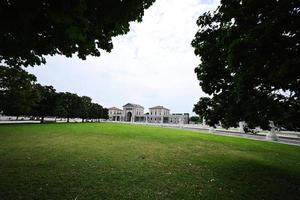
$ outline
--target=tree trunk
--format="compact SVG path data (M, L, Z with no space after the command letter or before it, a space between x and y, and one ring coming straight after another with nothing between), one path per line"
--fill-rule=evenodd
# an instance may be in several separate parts
M82 122L84 122L84 118L82 118Z
M69 123L69 117L67 117L67 123Z
M18 120L18 117L20 116L16 116L16 120Z

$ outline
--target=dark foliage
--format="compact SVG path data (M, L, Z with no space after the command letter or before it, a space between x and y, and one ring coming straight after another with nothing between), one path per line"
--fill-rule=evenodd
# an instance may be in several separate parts
M57 93L53 87L54 86L43 86L36 83L36 77L33 75L18 67L8 67L0 66L0 112L5 115L14 116L31 116L36 118L40 118L42 124L45 117L56 117L67 118L67 122L71 118L82 118L82 120L87 119L108 119L108 110L96 103L92 103L91 98L86 96L81 97L76 94L65 92L67 93Z
M39 99L36 105L37 106L33 106L30 113L33 115L31 116L40 117L41 119L41 123L45 122L44 121L44 117L47 116L55 116L55 112L57 105L57 96L55 90L52 86L43 86L39 84L37 84L34 86L39 96Z
M212 99L202 98L195 106L196 113L206 116L208 124L213 125L218 124L220 120L225 127L236 126L239 121L246 121L250 129L259 126L265 129L269 129L269 121L273 121L276 126L292 130L300 130L300 33L300 0L282 0L278 1L272 0L249 0L245 1L239 0L222 0L219 8L213 13L204 13L197 21L199 29L191 45L195 48L195 54L201 57L201 63L195 70L203 91L210 95Z
M65 0L44 0L34 1L12 0L0 0L0 62L4 62L10 66L18 66L39 65L46 62L44 56L58 54L70 57L76 53L80 59L86 59L87 55L96 56L100 56L100 49L110 52L113 47L112 41L112 37L129 32L129 21L141 21L145 9L152 5L154 0Z
M34 86L36 80L35 76L28 73L24 70L20 68L8 68L0 65L0 111L7 115L17 116L24 115L28 114L31 110L31 108L37 105L39 99L39 95Z
M191 116L190 119L191 122L197 123L201 122L201 118L198 116Z

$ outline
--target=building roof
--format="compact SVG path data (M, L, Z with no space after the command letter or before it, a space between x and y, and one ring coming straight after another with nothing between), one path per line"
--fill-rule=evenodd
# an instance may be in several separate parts
M144 108L144 107L138 104L128 103L123 106L124 107L133 107Z
M171 110L162 106L155 106L148 109L160 109Z
M112 107L108 109L110 110L114 110L123 111L123 110L116 107Z

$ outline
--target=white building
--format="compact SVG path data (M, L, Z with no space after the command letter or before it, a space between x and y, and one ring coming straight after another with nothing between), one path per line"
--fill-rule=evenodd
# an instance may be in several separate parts
M109 108L109 119L112 121L119 121L136 122L157 123L168 123L177 124L181 123L185 124L189 123L189 114L187 113L181 114L183 113L171 114L169 109L162 106L157 106L149 108L149 113L144 114L144 107L140 105L131 103L127 103L127 104L123 106L123 110L115 107Z
M125 120L122 118L124 118L124 114L123 110L115 107L111 107L113 108L109 108L109 116L111 116L110 120L115 121L121 121Z
M131 122L137 122L144 121L144 107L141 106L137 104L127 103L127 104L123 106L124 118L123 122L124 121Z
M162 106L154 106L156 107L149 108L149 114L147 116L147 122L152 123L168 123L168 117L170 114L170 110Z

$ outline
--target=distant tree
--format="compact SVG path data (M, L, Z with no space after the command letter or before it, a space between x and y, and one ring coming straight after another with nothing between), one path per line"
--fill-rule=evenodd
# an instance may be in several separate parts
M18 67L10 67L0 66L0 113L6 115L17 116L17 118L22 115L39 117L42 124L46 116L66 118L68 123L70 118L82 118L82 121L89 118L92 119L108 118L108 110L103 108L100 104L92 103L92 98L85 96L80 97L76 94L67 92L65 93L56 93L55 89L51 86L43 86L39 84L36 84L36 77L33 75Z
M102 119L109 119L108 111L110 111L106 108L104 108L102 114Z
M66 106L64 104L65 100L64 102L64 93L57 93L55 94L56 98L56 104L54 112L54 116L57 118L58 117L62 118L66 118L67 117L67 113Z
M41 118L41 123L44 123L44 117L47 116L55 116L57 108L57 95L53 86L41 86L40 84L36 84L36 86L35 87L39 95L39 100L36 106L34 106L32 111L33 115Z
M34 86L36 80L35 76L28 73L24 70L18 67L14 67L12 68L8 67L0 66L0 111L3 111L3 114L7 115L18 116L24 115L28 115L33 107L36 105L39 100L39 96Z
M151 6L154 0L66 0L36 1L9 0L0 2L0 62L5 63L10 66L18 66L39 65L46 62L44 56L57 54L69 57L76 53L80 59L86 59L87 55L95 56L100 56L100 49L110 52L113 47L112 41L112 37L124 34L129 31L129 21L141 21L145 9Z
M191 122L197 123L201 121L200 117L198 116L191 116L190 119Z
M83 123L85 119L89 118L89 113L92 105L91 98L86 96L82 96L84 97L80 97L80 102L78 106L79 108L79 117L82 118L82 121Z
M69 122L69 119L72 118L80 117L80 105L81 101L80 97L76 94L75 94L67 92L65 93L60 93L59 96L60 102L62 107L60 111L62 111L60 117L64 117L67 118L67 122Z
M208 12L199 17L197 22L199 29L191 45L195 48L195 54L201 57L201 63L195 70L203 91L209 94L212 98L202 98L195 106L195 112L200 115L204 115L209 125L215 125L221 122L224 127L237 126L239 121L245 121L249 128L259 127L270 130L269 121L273 121L276 126L292 130L300 130L300 33L300 0L282 0L278 1L272 0L251 0L247 1L237 0L221 0L221 6L213 13Z
M98 120L102 118L103 118L103 113L104 111L102 106L96 103L92 103L91 108L90 106L89 118L92 119L98 119Z
M96 119L97 118L96 115L96 106L99 104L91 103L90 110L89 108L88 118L91 119Z

